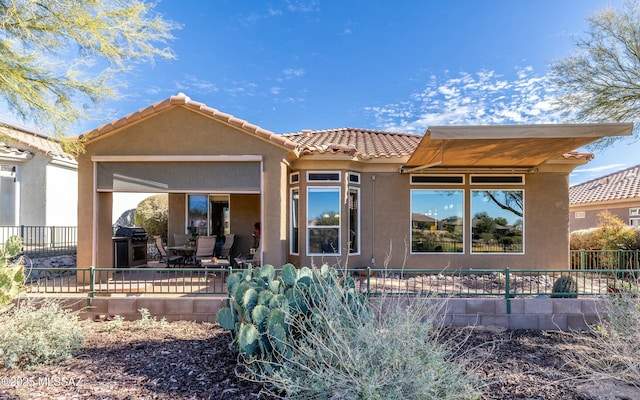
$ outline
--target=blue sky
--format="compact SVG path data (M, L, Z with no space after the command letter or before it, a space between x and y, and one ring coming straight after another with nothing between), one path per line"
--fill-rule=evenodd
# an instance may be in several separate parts
M181 92L196 100L277 133L314 129L353 127L422 133L431 125L478 124L521 124L566 122L548 111L552 95L545 82L550 61L569 55L573 48L572 38L582 34L587 27L586 17L608 5L619 7L623 0L538 0L534 1L492 0L474 1L452 0L379 1L375 0L335 1L311 0L235 1L163 0L155 9L165 17L182 25L172 45L178 59L138 67L123 78L122 98L108 103L93 113L94 120L79 123L73 135L88 130ZM596 159L572 173L571 183L576 183L640 163L640 143L619 145L596 155Z

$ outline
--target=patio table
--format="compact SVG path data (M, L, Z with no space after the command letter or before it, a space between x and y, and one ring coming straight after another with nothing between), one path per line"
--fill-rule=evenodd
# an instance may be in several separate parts
M195 263L193 258L196 250L196 247L194 247L186 245L182 245L178 246L171 246L165 247L169 250L173 251L177 254L182 256L184 259L186 264L193 264Z

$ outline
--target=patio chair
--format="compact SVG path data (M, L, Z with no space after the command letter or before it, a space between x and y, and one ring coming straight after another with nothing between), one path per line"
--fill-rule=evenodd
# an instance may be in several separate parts
M194 257L195 263L199 265L201 260L206 259L212 259L214 255L215 246L216 240L216 235L212 236L198 236L196 243L196 251Z
M183 256L175 254L172 250L167 250L162 241L162 236L154 236L156 246L161 257L159 261L167 263L166 264L168 268L172 265L181 265L185 262Z
M261 241L256 249L255 253L248 255L250 256L244 257L240 256L233 259L239 268L246 268L249 264L253 267L259 267L261 263Z
M230 261L231 260L230 256L231 250L233 246L235 237L235 234L227 234L225 237L225 241L218 256L218 258L222 258L226 259Z
M183 233L174 233L173 236L174 242L173 246L181 246L186 245L187 237L190 235Z

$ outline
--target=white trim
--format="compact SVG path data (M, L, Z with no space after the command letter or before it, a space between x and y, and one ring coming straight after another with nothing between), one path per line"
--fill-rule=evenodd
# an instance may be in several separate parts
M295 187L291 187L289 191L289 254L298 256L300 253L300 245L299 241L300 237L300 229L301 225L300 216L300 190L299 185ZM294 211L292 201L293 203L293 194L294 190L298 192L298 228L298 252L293 252L293 215Z
M634 208L629 208L629 216L640 216L640 207L632 207Z
M347 251L350 256L361 255L361 238L362 234L361 229L361 189L358 187L349 187L346 196L348 198L350 194L349 192L352 190L356 191L357 195L357 209L358 213L357 222L357 247L358 251L351 253L349 243L347 239ZM349 203L347 200L347 216L346 220L347 226L347 238L349 240L350 222L350 215L348 215L350 211L348 207Z
M576 211L574 215L574 218L577 219L584 219L586 216L586 212L584 211Z
M353 172L349 171L347 177L348 183L351 184L356 185L360 185L361 183L361 174L357 172ZM352 181L351 178L353 176L357 177L357 181Z
M259 155L93 155L90 161L99 162L259 162L263 161L263 156Z
M409 236L410 243L409 244L409 254L414 255L438 255L445 254L449 256L454 255L463 255L467 254L466 249L467 233L464 226L467 224L466 211L466 195L467 191L463 188L455 188L451 189L443 188L428 188L410 188L409 226L410 231ZM441 252L413 251L412 247L413 213L413 198L412 194L416 191L452 191L461 192L462 196L462 202L461 206L462 210L462 245L462 252Z
M305 252L306 256L342 256L342 231L341 226L343 219L341 203L342 191L340 186L306 186L306 202L305 206L306 214L305 223L306 245ZM338 212L340 212L340 219L338 225L325 225L317 227L309 227L309 192L314 189L323 192L321 191L327 192L337 190L338 196ZM339 245L336 253L310 253L310 239L309 230L313 228L326 229L336 229L337 227Z
M493 189L489 188L485 188L481 189L469 189L469 197L470 201L469 208L470 212L469 217L469 234L471 239L470 244L470 255L508 255L506 256L514 255L526 255L525 244L526 246L525 230L526 232L525 226L526 210L524 206L526 205L525 196L525 189L523 188L512 189L504 188L500 189L500 188ZM523 208L522 225L522 252L473 252L473 215L475 215L473 208L473 191L479 192L488 191L522 191Z
M299 171L297 171L289 174L289 184L294 185L296 185L300 183L300 175ZM297 181L294 181L292 177L297 176Z

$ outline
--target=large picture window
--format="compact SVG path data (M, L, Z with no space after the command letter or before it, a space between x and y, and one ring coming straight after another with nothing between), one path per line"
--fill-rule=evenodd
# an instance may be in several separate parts
M308 255L332 254L340 254L340 223L341 219L340 210L340 187L310 187L307 191L307 251Z
M523 253L524 190L471 190L472 237L472 253Z
M447 190L413 189L411 193L411 252L415 253L448 252L459 253L463 252L464 220L464 190Z

